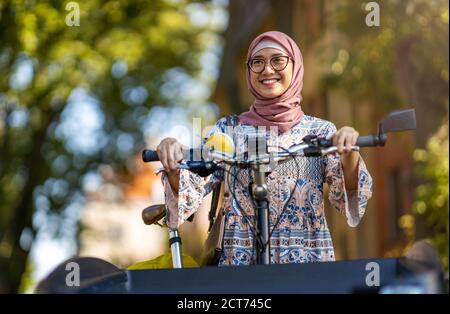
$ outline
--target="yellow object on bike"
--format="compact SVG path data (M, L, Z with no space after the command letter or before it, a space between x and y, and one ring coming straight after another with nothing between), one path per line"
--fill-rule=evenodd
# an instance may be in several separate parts
M168 253L158 257L154 259L140 262L138 262L128 267L128 270L137 270L150 269L154 269L173 268L172 259L172 253ZM190 268L200 267L191 256L185 255L183 253L183 267Z
M228 134L222 133L215 133L209 137L205 142L205 146L209 148L213 148L214 150L230 156L231 157L233 156L234 148L233 140L232 139Z

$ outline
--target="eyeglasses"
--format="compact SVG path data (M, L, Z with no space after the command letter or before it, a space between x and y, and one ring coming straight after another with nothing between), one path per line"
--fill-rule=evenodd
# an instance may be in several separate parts
M275 56L271 58L269 62L272 68L276 71L280 71L284 70L287 66L291 58L286 56ZM247 62L248 67L255 73L259 73L263 72L266 66L266 60L261 58L257 58L249 60Z

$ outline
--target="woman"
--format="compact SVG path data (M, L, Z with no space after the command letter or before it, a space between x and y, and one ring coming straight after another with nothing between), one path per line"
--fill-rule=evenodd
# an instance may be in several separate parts
M294 41L284 33L272 31L261 34L254 39L248 50L246 75L248 87L255 99L249 111L239 115L240 126L236 130L237 136L242 136L255 130L255 126L264 126L278 129L278 133L272 134L267 142L269 146L279 150L278 145L286 148L300 142L305 135L330 136L338 149L338 154L321 157L300 157L287 163L281 164L267 177L271 239L271 263L296 263L335 260L331 236L324 216L323 183L329 184L329 199L331 204L346 216L348 224L353 227L359 223L371 196L372 180L359 153L349 149L358 139L358 132L349 126L338 129L330 122L304 114L300 105L304 71L302 56L300 50ZM176 170L176 163L182 159L182 145L172 138L162 140L156 150L165 170L162 179L165 188L166 202L168 209L166 220L169 227L176 228L198 209L204 196L208 194L219 181L228 179L229 171L216 171L206 180L188 170ZM235 196L239 203L235 202L232 195L226 195L223 202L226 214L225 221L224 247L218 265L248 265L254 263L255 257L254 247L255 241L248 219L254 219L254 210L246 188L236 188ZM226 124L224 117L217 122L210 135L216 132L225 132ZM237 175L244 187L252 180L250 172L242 172ZM237 154L246 148L238 145ZM294 196L289 200L292 190Z

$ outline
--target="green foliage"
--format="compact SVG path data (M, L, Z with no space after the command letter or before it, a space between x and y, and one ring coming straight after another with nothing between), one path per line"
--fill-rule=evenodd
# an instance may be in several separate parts
M435 246L441 257L444 267L448 272L449 266L449 247L448 245L449 237L449 147L448 120L434 136L430 138L426 149L417 149L414 154L414 158L418 163L417 169L419 173L427 182L418 186L416 192L416 200L413 207L414 213L425 217L432 233L429 241Z
M90 0L76 1L80 8L80 26L66 26L66 1L41 1L13 0L0 2L0 115L0 267L7 275L6 282L0 282L0 288L10 292L17 291L30 247L19 245L22 232L26 227L34 234L43 226L43 220L32 216L39 210L56 226L53 232L56 237L68 231L64 224L68 205L83 202L83 179L87 173L96 173L100 166L106 164L117 171L128 172L133 171L125 162L144 145L143 125L151 107L172 104L175 87L162 90L172 78L166 74L175 68L180 75L188 78L197 75L200 69L199 57L208 43L208 25L201 27L194 24L187 8L195 1L199 6L203 1L135 0L122 1L110 0ZM62 124L67 117L73 118L69 130L72 135L83 134L81 129L77 130L76 119L89 119L92 114L96 114L99 125L98 134L92 134L90 149L83 149L71 143ZM87 112L75 118L70 110L71 97L81 92L96 110Z
M324 84L328 87L333 87L341 89L356 103L364 99L369 99L386 112L406 105L411 106L413 101L419 102L426 99L426 103L443 107L448 106L448 1L442 0L431 1L421 0L403 1L399 0L379 1L380 7L380 27L368 27L365 23L365 18L368 13L365 9L366 1L345 0L338 3L334 14L337 21L337 28L345 35L335 38L336 46L330 74L324 78ZM424 96L416 94L430 92Z

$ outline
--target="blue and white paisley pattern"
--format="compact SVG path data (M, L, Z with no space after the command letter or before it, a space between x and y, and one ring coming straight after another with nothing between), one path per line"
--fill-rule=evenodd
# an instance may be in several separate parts
M324 182L329 185L329 198L331 205L346 217L349 225L354 227L360 222L372 193L372 179L362 158L359 158L358 189L354 191L346 191L342 168L339 155L330 155L323 157L312 158L300 157L285 163L280 163L270 174L267 180L269 204L269 215L271 235L271 263L296 263L330 261L335 259L332 240L325 217L323 188ZM232 196L224 198L223 206L226 210L224 244L224 249L219 261L219 266L228 265L248 265L253 263L255 257L252 227L255 218L253 205L246 189L237 184L235 200ZM180 189L177 195L170 188L166 176L162 176L169 213L167 224L175 229L197 210L202 200L220 180L230 180L228 172L218 171L206 179L202 178L186 170L180 170ZM336 128L331 122L305 115L297 125L281 135L271 133L268 145L271 150L282 150L278 146L286 148L301 142L304 136L309 135L326 136L335 132ZM237 148L237 154L245 150L245 132L254 132L254 127L244 124L235 129ZM240 171L236 174L246 188L252 179L249 171ZM225 132L226 118L221 118L210 133ZM286 204L294 188L293 198Z

